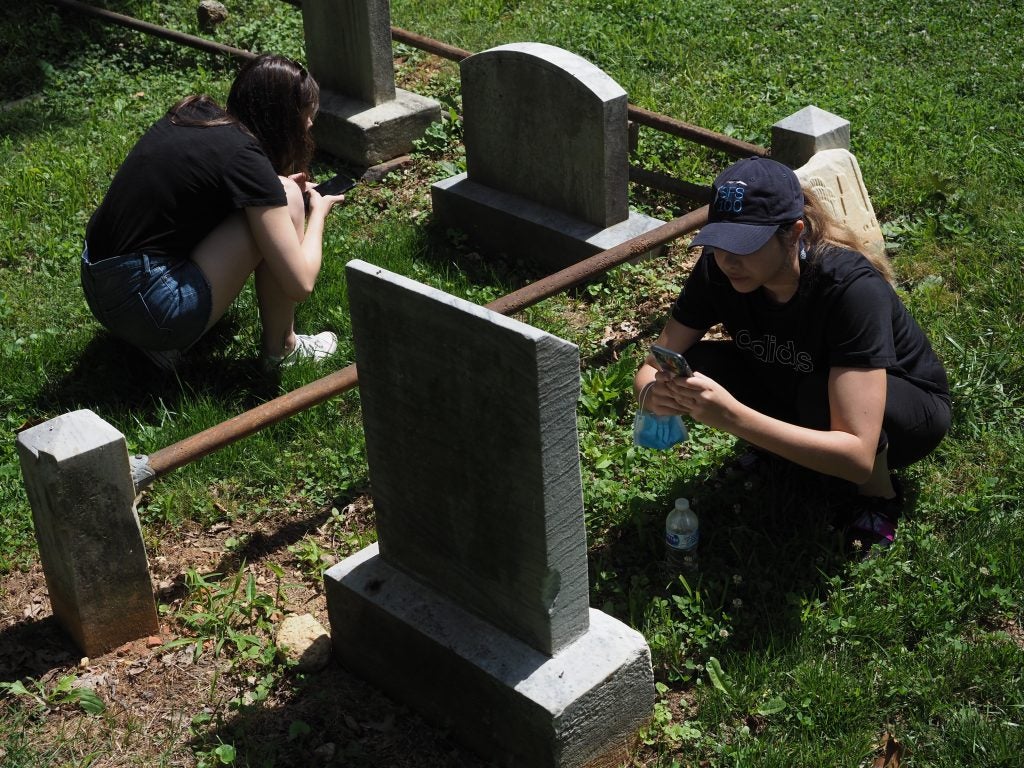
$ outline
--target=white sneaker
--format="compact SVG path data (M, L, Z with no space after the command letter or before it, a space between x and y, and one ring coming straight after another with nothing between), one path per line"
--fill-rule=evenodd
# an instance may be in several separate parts
M334 354L337 348L337 337L333 332L325 331L315 335L308 335L296 334L296 344L293 350L284 357L264 356L265 365L269 368L290 366L302 358L314 361L320 361Z

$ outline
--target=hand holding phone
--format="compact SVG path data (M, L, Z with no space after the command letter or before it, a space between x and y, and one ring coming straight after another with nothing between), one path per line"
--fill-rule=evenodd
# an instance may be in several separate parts
M652 345L651 352L659 364L663 371L685 378L693 376L693 372L688 362L682 354L658 345Z
M343 174L338 174L330 179L312 187L321 195L340 195L354 187L357 181Z
M355 186L356 180L343 174L338 174L330 179L317 185L311 186L321 195L337 195L342 194ZM307 191L303 196L306 211L308 215L310 205L310 199Z

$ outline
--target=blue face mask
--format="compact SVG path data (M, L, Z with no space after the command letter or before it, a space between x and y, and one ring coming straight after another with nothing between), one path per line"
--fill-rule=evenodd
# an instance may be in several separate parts
M687 430L680 415L657 415L640 408L635 418L633 427L634 443L639 446L661 450L667 449L678 443L685 441L687 437Z

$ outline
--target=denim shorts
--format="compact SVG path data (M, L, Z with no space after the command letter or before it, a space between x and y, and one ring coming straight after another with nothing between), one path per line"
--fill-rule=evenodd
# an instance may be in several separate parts
M152 256L142 253L133 253L111 257L91 264L87 245L83 251L81 265L81 281L88 306L98 321L113 334L137 347L153 350L184 350L201 337L210 319L212 308L211 288L205 276L197 265L187 258Z

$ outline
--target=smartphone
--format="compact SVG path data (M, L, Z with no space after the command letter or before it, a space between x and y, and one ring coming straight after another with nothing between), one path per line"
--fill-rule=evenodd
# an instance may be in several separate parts
M314 186L318 193L322 195L337 195L342 194L355 186L356 180L343 174L338 174L330 179Z
M686 378L693 376L693 371L685 358L682 354L658 345L652 345L651 352L658 362L662 370Z

